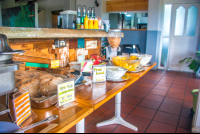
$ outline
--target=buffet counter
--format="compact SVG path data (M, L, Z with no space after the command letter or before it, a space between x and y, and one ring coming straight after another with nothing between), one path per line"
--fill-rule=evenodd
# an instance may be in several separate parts
M58 115L58 119L49 123L47 123L27 131L27 133L37 133L39 132L46 127L51 124L58 124L58 126L48 132L51 133L64 133L76 124L82 122L79 127L80 129L81 127L84 131L84 118L86 117L99 107L108 101L116 95L121 97L121 91L122 91L138 80L138 79L144 75L156 65L156 63L155 62L152 66L146 67L145 66L145 71L138 73L128 73L131 77L128 81L120 82L114 82L96 83L89 85L83 85L76 87L75 91L76 97L76 102L72 103L73 105L67 109L65 110L61 110L59 109L55 106L45 109L38 109L32 108L33 112L37 115L36 119L31 122L31 124L42 120L52 115ZM0 116L0 120L3 121L9 121L7 115L2 115L4 116ZM4 97L0 97L0 102L5 102L5 97L3 96ZM11 107L11 111L13 111L12 107ZM11 102L10 106L12 106ZM11 99L10 100L12 103Z
M49 28L31 28L13 27L0 27L0 32L1 34L5 34L8 38L9 39L34 39L57 38L99 38L108 37L108 33L103 30L79 30L67 29ZM122 32L122 37L124 37L124 35Z

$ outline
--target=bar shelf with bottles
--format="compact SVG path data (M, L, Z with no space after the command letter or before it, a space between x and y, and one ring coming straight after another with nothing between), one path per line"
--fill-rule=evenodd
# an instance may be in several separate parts
M85 30L89 29L90 30L104 30L104 24L102 22L101 18L95 15L95 7L90 7L87 9L87 8L84 4L83 6L79 5L77 7L76 27L77 28L73 27L73 29ZM86 12L87 11L87 14Z

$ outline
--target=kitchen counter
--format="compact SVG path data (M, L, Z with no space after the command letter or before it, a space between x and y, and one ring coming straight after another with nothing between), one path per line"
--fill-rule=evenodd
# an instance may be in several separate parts
M98 38L107 37L108 35L108 33L102 30L80 30L66 29L48 28L31 28L13 27L0 27L0 34L5 34L8 38L9 39L37 39L42 38L40 39L49 38ZM123 37L123 34L122 35Z

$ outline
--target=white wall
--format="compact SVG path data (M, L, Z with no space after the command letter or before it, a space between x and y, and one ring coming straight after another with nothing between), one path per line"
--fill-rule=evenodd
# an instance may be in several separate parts
M96 16L100 16L102 19L103 20L108 20L109 19L109 15L106 11L106 1L108 0L98 0L99 6L100 7L96 7L95 6L95 0L76 0L76 8L78 4L79 5L82 5L80 6L86 5L87 9L90 7L95 7L95 9L95 12Z
M1 0L0 2L0 26L2 26L2 19L1 6Z
M37 2L39 6L39 9L41 9L45 10L45 15L44 19L46 20L42 20L43 21L45 21L46 27L47 28L52 28L52 11L61 10L69 10L69 6L70 4L69 0L41 0ZM41 19L40 21L39 19L39 23L40 23Z
M149 0L148 13L148 30L158 30L159 32L160 28L160 26L161 12L162 14L161 9L161 5L162 1L160 0Z
M70 1L69 10L76 10L76 0L70 0L69 3Z

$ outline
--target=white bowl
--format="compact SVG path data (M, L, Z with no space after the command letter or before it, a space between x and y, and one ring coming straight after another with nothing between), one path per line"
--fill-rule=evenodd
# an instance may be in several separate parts
M81 63L79 62L70 62L69 65L70 65L70 69L75 70L81 71Z
M107 66L106 69L106 75L107 79L120 79L128 70L124 68L115 66Z
M151 60L152 59L152 55L144 54L133 53L129 56L136 56L140 58L141 58L140 65L143 66L147 65Z

